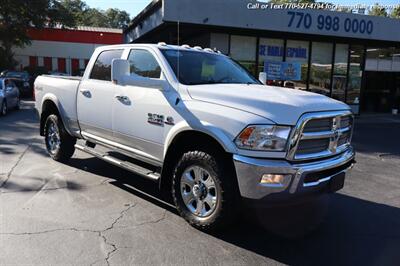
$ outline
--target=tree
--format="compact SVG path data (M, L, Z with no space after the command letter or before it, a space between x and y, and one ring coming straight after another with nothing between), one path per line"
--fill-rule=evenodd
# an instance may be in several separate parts
M104 27L110 27L109 24L108 17L102 11L95 8L88 8L82 15L82 17L78 25L85 26Z
M30 43L29 37L27 34L27 28L32 27L41 28L45 26L53 26L60 23L66 26L74 26L74 21L68 10L57 1L55 0L37 0L33 1L25 0L1 0L0 11L0 49L1 61L0 65L4 68L12 68L15 64L13 57L12 47L15 46L22 47Z
M84 2L80 0L62 0L60 3L65 9L69 11L72 16L73 19L77 25L82 25L84 19L84 15L85 13L89 8L89 6Z
M395 18L400 19L400 5L398 6L392 10L391 15L392 18Z
M113 28L122 28L128 26L130 22L130 16L126 11L122 11L118 9L114 8L110 8L105 11L105 15L107 16L108 20L109 26Z
M59 3L69 10L73 16L73 19L76 21L76 25L85 26L104 27L121 28L128 25L130 21L130 17L128 13L115 8L110 8L105 11L98 9L94 8L90 8L84 1L80 0L63 0Z
M377 16L387 17L388 15L388 14L385 8L381 6L380 6L377 2L371 9L368 14L368 15Z

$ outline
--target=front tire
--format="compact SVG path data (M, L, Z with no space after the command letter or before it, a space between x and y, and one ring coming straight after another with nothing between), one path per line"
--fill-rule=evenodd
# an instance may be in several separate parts
M200 151L189 151L184 153L180 160L177 164L174 171L172 186L172 195L179 214L191 225L199 229L208 231L220 227L229 223L235 219L231 219L234 213L236 202L236 191L234 188L234 177L231 167L226 163L226 159L221 158L208 152Z
M56 114L52 114L47 117L44 130L47 151L52 158L53 159L60 162L65 162L69 160L72 156L75 150L76 139L68 134L64 127L64 126L60 118Z

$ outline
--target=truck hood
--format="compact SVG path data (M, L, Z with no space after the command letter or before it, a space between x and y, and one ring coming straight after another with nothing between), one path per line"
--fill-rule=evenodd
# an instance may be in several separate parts
M309 112L343 110L349 109L349 106L343 103L319 94L298 90L279 87L253 84L248 85L244 84L207 84L205 85L196 85L188 86L188 92L193 99L226 106L255 114L261 116L278 124L287 125L295 125L302 114Z

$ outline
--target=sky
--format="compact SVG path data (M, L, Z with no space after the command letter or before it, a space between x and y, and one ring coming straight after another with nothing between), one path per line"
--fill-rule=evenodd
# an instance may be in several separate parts
M86 3L91 7L103 9L112 8L117 8L121 10L124 10L130 14L132 18L134 17L149 4L152 0L85 0ZM326 2L342 5L354 5L359 4L372 5L376 3L383 5L400 5L400 0L386 0L382 1L376 0L331 0ZM200 0L186 0L189 1L202 1ZM248 0L249 3L252 0Z

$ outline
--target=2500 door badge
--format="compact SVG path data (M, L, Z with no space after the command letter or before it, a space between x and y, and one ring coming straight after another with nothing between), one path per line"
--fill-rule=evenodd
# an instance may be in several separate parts
M164 115L149 113L148 114L148 123L156 125L161 125L165 124L170 125L174 125L174 119L170 116L169 116L165 119L164 120Z

